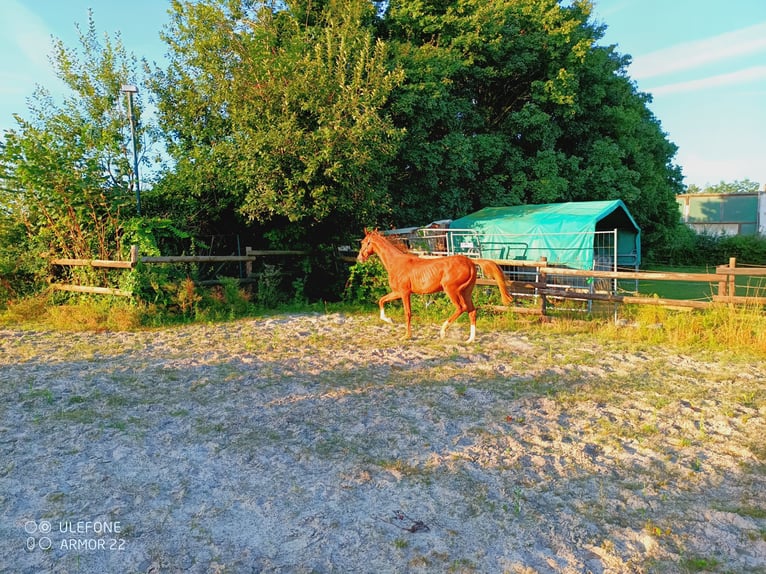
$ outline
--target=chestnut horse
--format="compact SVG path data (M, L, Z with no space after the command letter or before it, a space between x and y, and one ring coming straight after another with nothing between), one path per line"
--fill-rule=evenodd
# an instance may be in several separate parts
M376 230L365 230L365 234L357 260L364 263L373 253L378 255L387 271L391 292L379 299L380 317L383 321L392 322L386 315L384 309L385 303L398 299L402 300L406 322L406 338L411 338L411 293L426 294L444 291L457 310L442 324L440 335L443 339L450 325L463 313L468 313L470 321L470 336L466 342L470 343L474 341L476 332L476 309L473 303L472 294L477 278L477 264L483 272L497 281L504 304L509 304L513 301L506 288L505 279L501 269L493 261L482 259L472 259L462 255L431 258L422 258L402 251Z

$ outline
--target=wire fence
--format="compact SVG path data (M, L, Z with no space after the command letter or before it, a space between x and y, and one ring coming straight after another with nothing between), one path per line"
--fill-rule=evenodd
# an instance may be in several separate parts
M391 233L412 252L422 256L446 256L460 254L475 258L491 259L500 265L508 280L517 284L539 284L540 278L537 266L529 266L527 262L546 261L549 268L573 269L600 271L638 271L640 261L635 238L621 235L618 229L590 232L537 233L519 234L484 232L473 229L419 228L395 231ZM580 290L592 293L638 292L638 281L620 281L616 278L610 279L556 274L548 272L545 279L548 286ZM517 295L536 296L538 289L516 288Z

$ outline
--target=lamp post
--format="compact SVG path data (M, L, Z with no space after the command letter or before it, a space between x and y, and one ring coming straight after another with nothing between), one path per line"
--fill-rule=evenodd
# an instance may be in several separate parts
M133 110L133 95L138 93L138 89L135 85L129 84L123 84L121 87L121 91L127 95L128 107L128 112L130 124L132 140L134 171L136 198L137 214L141 215L141 207L140 190L138 166L138 161L136 135L136 131Z

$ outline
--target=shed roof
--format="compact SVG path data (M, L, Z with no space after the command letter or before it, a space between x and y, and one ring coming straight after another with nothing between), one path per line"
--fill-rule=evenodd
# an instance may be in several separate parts
M640 251L640 229L624 204L621 200L606 201L574 202L503 207L489 207L455 220L449 225L452 230L472 230L482 234L483 240L499 249L499 254L487 253L490 257L502 259L521 258L508 256L510 250L497 247L508 242L518 244L517 239L525 245L524 259L545 256L552 261L562 259L562 253L581 252L572 263L584 268L592 268L594 232L618 230L618 254L637 258Z

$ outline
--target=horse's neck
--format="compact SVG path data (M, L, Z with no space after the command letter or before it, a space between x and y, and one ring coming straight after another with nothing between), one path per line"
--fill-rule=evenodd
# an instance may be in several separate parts
M397 259L407 258L409 256L401 251L389 241L382 237L380 237L376 242L378 255L382 261L385 267L388 267Z

